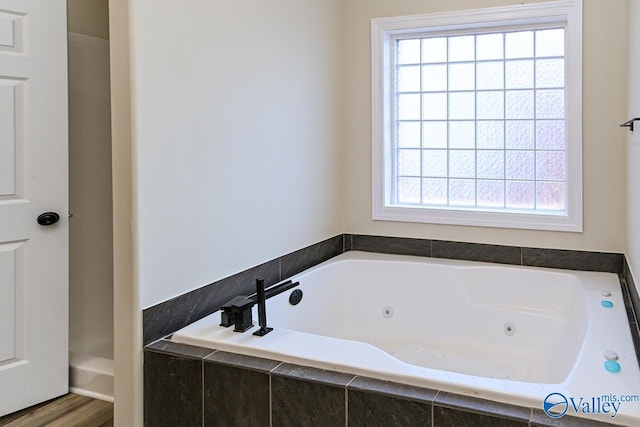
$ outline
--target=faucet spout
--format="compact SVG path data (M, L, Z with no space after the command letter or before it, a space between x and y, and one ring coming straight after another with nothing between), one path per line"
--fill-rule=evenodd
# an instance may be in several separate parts
M256 291L258 311L259 325L260 329L252 334L258 336L263 336L272 331L274 328L267 327L266 312L266 299L264 283L264 279L256 279Z

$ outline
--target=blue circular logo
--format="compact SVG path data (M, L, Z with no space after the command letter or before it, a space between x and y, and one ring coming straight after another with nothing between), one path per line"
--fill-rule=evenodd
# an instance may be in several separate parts
M544 399L543 404L543 408L546 415L552 418L560 418L565 415L569 407L567 398L563 394L559 393L551 393Z

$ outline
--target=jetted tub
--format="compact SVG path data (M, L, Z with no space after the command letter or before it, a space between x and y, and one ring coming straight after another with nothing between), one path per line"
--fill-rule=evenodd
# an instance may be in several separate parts
M264 337L253 336L258 320L256 306L253 313L255 327L242 334L220 326L220 311L208 316L173 334L173 341L453 392L540 409L546 395L560 393L567 397L586 398L640 394L640 374L618 279L616 274L548 269L417 257L354 252L343 254L303 272L291 279L299 282L304 297L297 306L289 303L290 290L267 300L267 325L275 329ZM613 420L609 414L577 414L570 408L568 414L632 425L640 425L640 403L623 402ZM609 373L604 366L606 351L616 351L621 369L619 373ZM612 301L613 308L603 307L602 301Z

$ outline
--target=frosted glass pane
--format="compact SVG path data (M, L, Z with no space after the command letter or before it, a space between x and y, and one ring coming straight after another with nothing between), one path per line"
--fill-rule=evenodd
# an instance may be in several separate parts
M423 91L447 91L447 65L429 65L422 67L422 77Z
M475 150L449 150L449 176L455 178L475 178Z
M422 112L423 116L423 119L430 120L447 120L447 93L438 93L436 94L423 94L423 108Z
M451 64L449 67L449 90L473 90L475 87L475 68L473 63L469 64Z
M427 204L438 205L447 205L447 179L428 179L423 179L423 203Z
M398 125L397 142L397 146L401 148L420 148L420 122L399 122Z
M563 181L565 178L565 153L562 151L537 151L536 168L536 175L538 180L548 180Z
M534 68L532 60L520 60L516 61L507 61L505 65L506 71L505 87L508 89L528 89L534 87Z
M477 183L477 206L499 208L504 207L505 202L504 195L505 185L504 181L488 180L479 180Z
M523 32L505 33L505 54L506 58L529 58L533 57L533 31L525 31Z
M556 121L546 121L537 121L536 126L536 141L538 149L553 149L564 150L565 146L565 122L560 120Z
M475 118L475 95L472 91L471 93L449 93L449 118L456 120L471 120Z
M505 117L508 119L532 119L534 116L534 96L533 91L526 90L522 91L506 91L506 110Z
M507 208L528 209L534 208L535 196L535 186L533 181L507 181L506 186L506 204Z
M565 94L564 90L540 90L536 92L536 116L540 119L564 119L565 115L565 106L564 102Z
M422 63L428 63L447 62L447 38L431 38L422 40Z
M484 121L480 122L477 122L477 148L490 149L500 149L504 148L504 122L500 121Z
M536 87L540 88L559 87L564 87L565 83L565 76L564 59L551 59L547 60L536 60Z
M398 187L397 192L398 202L403 203L420 203L420 186L421 188L420 178L398 178Z
M475 126L473 121L466 122L450 122L449 129L449 148L467 148L471 149L475 148Z
M397 43L397 64L420 64L420 39L411 39L409 40L399 40Z
M423 144L424 148L447 148L447 122L423 122Z
M536 31L536 57L555 56L564 56L564 29L555 29L551 30L544 30Z
M535 144L534 139L534 121L508 121L506 124L506 149L534 149Z
M398 151L398 175L407 176L420 176L420 150L402 149Z
M484 89L504 89L504 66L502 61L498 62L489 62L477 63L476 67L477 69L477 89L481 90Z
M534 175L535 159L533 151L506 151L506 179L513 179L534 180Z
M476 39L477 47L477 60L503 59L503 34L486 34L484 35L478 35Z
M416 92L420 91L420 66L404 66L402 67L398 67L397 76L397 88L398 92Z
M477 92L477 119L500 119L504 118L504 91L492 91L490 92Z
M430 177L447 177L447 150L423 150L423 175Z
M466 61L473 61L475 56L474 36L460 36L456 37L449 37L449 62Z
M469 180L451 179L449 182L449 204L453 206L475 206L475 180Z
M503 179L505 174L504 167L504 151L497 151L477 150L477 178L492 179Z
M399 120L420 120L420 94L399 94L398 97L398 103L397 107L398 111L397 116Z
M565 209L565 183L538 182L536 191L537 197L537 209L561 210Z

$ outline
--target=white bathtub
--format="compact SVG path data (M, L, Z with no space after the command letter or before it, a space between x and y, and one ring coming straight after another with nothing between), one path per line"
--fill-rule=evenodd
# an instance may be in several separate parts
M173 335L174 341L442 390L541 409L543 398L552 393L560 393L567 397L584 398L640 394L640 374L618 279L614 274L506 266L482 263L355 252L348 252L293 277L305 295L297 306L289 304L290 290L267 301L268 324L275 329L264 337L253 336L258 318L254 308L254 328L242 334L220 326L220 312L215 313L184 328ZM614 420L607 414L575 414L571 408L567 414L632 425L640 425L640 403L621 403ZM622 371L614 374L604 370L605 351L616 351ZM613 309L601 306L603 300L613 301ZM612 293L607 298L602 295L603 291Z

